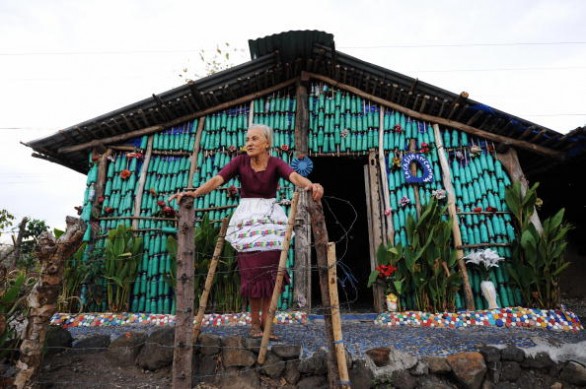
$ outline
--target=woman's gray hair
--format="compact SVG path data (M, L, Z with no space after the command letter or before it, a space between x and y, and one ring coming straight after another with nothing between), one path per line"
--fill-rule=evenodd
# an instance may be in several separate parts
M269 144L269 147L272 147L273 143L273 129L267 125L263 124L251 124L251 125L248 130L255 129L260 129L267 140Z

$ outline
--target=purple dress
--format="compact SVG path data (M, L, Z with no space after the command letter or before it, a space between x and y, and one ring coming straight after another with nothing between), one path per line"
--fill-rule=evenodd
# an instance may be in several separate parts
M256 172L252 169L250 158L245 153L231 160L218 174L227 182L234 177L238 176L241 183L241 202L231 219L226 238L238 252L238 264L241 281L240 291L242 296L252 298L268 298L272 296L277 273L281 250L281 246L287 223L287 218L282 209L275 201L276 194L279 178L289 179L290 175L294 170L283 161L278 158L270 157L265 170ZM285 271L284 285L289 283L288 275Z

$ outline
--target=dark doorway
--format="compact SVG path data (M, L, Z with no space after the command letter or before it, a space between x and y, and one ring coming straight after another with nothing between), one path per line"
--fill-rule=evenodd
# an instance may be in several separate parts
M333 157L313 157L314 169L309 178L314 182L322 184L325 189L325 196L322 200L329 240L336 243L338 287L341 309L346 312L350 311L355 312L363 311L373 312L373 292L367 285L370 269L369 237L364 176L364 167L367 162L367 158ZM317 307L322 306L318 274L316 270L316 253L312 251L312 306Z

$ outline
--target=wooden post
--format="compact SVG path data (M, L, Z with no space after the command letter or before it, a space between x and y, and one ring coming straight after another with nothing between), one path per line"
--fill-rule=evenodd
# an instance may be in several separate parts
M317 202L309 198L309 210L317 259L318 273L319 277L322 306L327 308L331 307L331 303L328 291L327 251L328 249L328 233L326 227L321 201ZM324 321L326 334L330 348L327 358L328 378L328 383L330 388L334 388L337 386L338 370L335 361L334 351L332 346L334 344L332 316L324 313Z
M194 233L195 213L193 209L194 198L185 195L180 202L177 244L177 267L176 272L177 276L176 289L176 320L172 377L172 385L173 389L192 387L193 326L194 288L194 256L195 250Z
M420 216L421 212L421 201L419 196L419 192L416 184L412 185L414 192L414 194L416 209L418 217ZM411 153L415 153L417 152L416 147L416 139L410 139L409 142L409 152ZM412 162L410 166L411 175L415 177L417 174L417 166L415 162Z
M328 264L328 285L330 301L331 304L330 309L332 318L333 336L334 341L333 346L335 350L336 357L339 374L339 386L343 388L350 388L350 383L347 364L346 363L346 353L344 345L341 324L340 309L338 293L337 280L336 257L335 243L329 241L328 246L327 258Z
M134 209L133 214L135 218L140 217L141 212L142 198L144 194L146 178L148 172L148 168L152 154L154 136L152 135L148 137L147 147L143 163L141 167L140 176L137 186L134 203ZM139 221L138 219L133 219L132 224L132 229L137 229Z
M219 234L209 268L203 291L199 301L199 309L196 316L193 333L193 339L197 341L201 328L202 320L204 316L208 298L210 293L218 262L224 246L225 238L229 222L229 218L223 218Z
M299 308L311 309L312 292L311 289L311 233L308 209L308 192L301 192L300 195L298 209L295 222L295 251L294 278L294 301L298 303ZM297 107L295 119L295 132L294 137L297 156L304 155L308 155L308 130L309 124L308 103L307 84L302 80L297 83L296 92L296 97Z
M20 347L20 357L16 365L18 371L13 384L19 389L33 387L32 381L38 372L42 361L46 330L52 316L57 310L57 300L60 293L64 268L64 262L70 258L81 245L85 224L79 219L67 216L66 221L67 227L66 231L57 241L50 232L45 232L40 235L36 250L37 257L41 265L40 277L27 298L27 303L30 308L27 326L23 334L23 340Z
M394 246L394 227L392 217L392 212L389 198L390 194L388 186L388 180L384 148L384 118L385 108L380 105L379 130L379 162L381 174L382 189L384 208L384 212L386 220L386 238L387 242Z
M206 118L205 115L199 119L198 126L196 133L196 137L194 141L194 145L193 152L191 158L192 158L190 168L188 179L187 188L193 188L193 179L195 172L198 169L197 162L200 148L201 136L204 126Z
M459 220L455 204L455 194L451 179L451 173L448 161L444 150L442 137L439 128L438 124L433 124L434 133L436 146L443 175L443 182L448 198L448 210L452 223L452 232L458 260L458 266L463 282L464 293L467 310L475 310L475 305L465 262L463 258L464 256L463 250L461 249L462 243L461 233L459 225Z
M285 271L287 271L286 264L290 242L292 236L295 218L299 197L298 192L295 192L291 204L290 213L288 219L288 223L284 239L282 244L282 248L278 268L277 276L266 321L264 324L264 330L258 357L257 362L262 365L265 362L268 344L270 337L274 317L276 310L278 300L281 290Z
M13 251L9 254L8 258L11 258L12 265L12 269L16 269L18 260L20 256L21 252L22 241L24 237L24 234L26 230L26 227L29 221L29 217L23 217L20 223L19 222L18 232L16 240L12 236L13 242Z
M92 204L92 215L96 214L99 215L102 206L99 200L104 194L106 180L107 178L107 174L109 159L113 152L114 151L109 148L100 156L99 161L97 178L95 188L95 193L94 198Z
M496 153L496 157L501 163L509 175L511 181L519 181L521 184L521 191L524 196L528 188L528 182L522 170L521 165L516 150L510 146L505 153ZM539 217L535 208L530 220L540 234L544 231Z
M370 225L369 229L372 237L370 263L371 271L374 271L377 265L376 254L379 246L383 243L382 218L383 211L381 206L380 189L380 173L378 167L379 165L374 151L369 152L368 167L368 185L366 194L370 199L370 209L369 213L370 217ZM383 312L385 299L383 287L378 282L373 286L374 307L377 312Z

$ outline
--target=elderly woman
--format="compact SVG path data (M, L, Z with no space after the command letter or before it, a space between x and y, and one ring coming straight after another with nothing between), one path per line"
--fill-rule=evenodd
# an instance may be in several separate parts
M265 125L253 124L247 131L245 153L233 158L219 173L194 191L189 191L176 194L168 198L180 200L182 196L198 197L207 194L237 175L241 183L241 200L230 221L226 238L238 252L238 264L241 282L240 293L250 301L252 326L250 332L251 337L262 337L263 326L266 321L277 274L280 254L287 224L287 217L275 198L279 178L287 179L295 185L312 192L312 198L317 201L321 199L324 193L323 187L298 174L282 160L268 154L272 144L273 132L271 128Z

